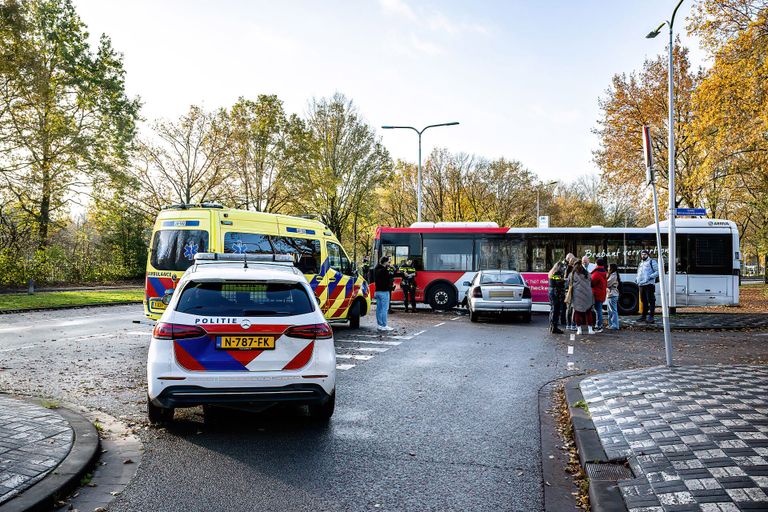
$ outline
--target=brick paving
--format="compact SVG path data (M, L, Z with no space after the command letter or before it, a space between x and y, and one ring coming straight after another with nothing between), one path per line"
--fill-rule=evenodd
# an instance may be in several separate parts
M73 444L73 432L68 422L54 410L50 410L28 402L0 395L0 505L20 494L43 478L67 456Z
M768 327L768 314L764 313L708 313L704 314L692 313L679 313L670 317L670 327L674 330L703 330L714 329L718 330L739 329L760 329ZM659 311L653 324L638 321L639 315L621 317L621 326L647 330L663 330L662 316Z
M710 511L768 510L768 366L743 365L739 366L708 365L670 368L662 367L608 373L584 379L580 386L599 437L609 459L628 460L636 478L618 483L629 512Z

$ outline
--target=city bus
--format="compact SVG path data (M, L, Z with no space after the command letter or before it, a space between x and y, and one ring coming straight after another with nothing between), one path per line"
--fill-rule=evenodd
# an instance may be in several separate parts
M644 228L590 227L508 228L492 223L432 223L422 222L406 227L377 227L373 249L373 262L385 255L390 257L396 266L410 258L416 270L416 300L439 310L449 309L463 302L468 283L477 271L483 269L507 269L520 271L530 287L535 310L549 311L547 272L568 253L581 257L587 254L593 263L600 257L617 264L623 284L619 301L620 312L625 315L638 313L639 307L639 290L635 278L641 250L648 250L653 258L658 258L654 224ZM700 218L681 218L676 221L676 278L675 289L677 306L737 305L739 301L739 281L740 255L738 229L732 221ZM392 294L392 301L402 300L402 292L397 285ZM665 231L662 237L662 246L668 243ZM659 225L664 232L667 222L663 221ZM665 257L668 249L663 249Z
M291 254L296 267L303 272L315 294L326 319L330 321L348 321L353 328L359 327L360 319L370 310L371 296L367 282L357 271L341 244L329 229L321 222L305 218L226 208L216 202L191 205L175 205L161 211L156 218L150 243L145 284L144 308L147 317L157 320L167 307L162 298L175 288L175 284L194 262L194 255L199 252L208 252L242 254Z

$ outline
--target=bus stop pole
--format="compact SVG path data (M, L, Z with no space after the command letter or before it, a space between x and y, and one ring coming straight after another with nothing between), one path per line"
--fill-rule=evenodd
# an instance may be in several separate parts
M659 282L661 289L662 317L666 359L666 363L668 367L673 366L672 349L671 331L669 323L669 309L667 291L667 284L665 278L663 251L659 221L659 211L658 198L655 180L650 184L652 185L654 205L656 238L659 270Z

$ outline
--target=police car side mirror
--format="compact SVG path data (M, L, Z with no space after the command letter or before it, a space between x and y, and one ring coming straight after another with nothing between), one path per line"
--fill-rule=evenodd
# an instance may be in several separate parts
M471 282L469 281L465 281L461 284L464 286L471 286Z

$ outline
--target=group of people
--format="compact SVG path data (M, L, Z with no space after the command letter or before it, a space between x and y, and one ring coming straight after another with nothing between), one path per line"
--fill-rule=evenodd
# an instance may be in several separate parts
M406 260L403 265L397 267L392 265L390 257L382 256L373 271L375 288L377 329L381 331L390 331L394 329L388 325L388 315L391 305L391 293L394 289L394 281L396 277L401 277L400 286L403 293L406 313L410 311L416 313L416 270L411 259Z
M602 332L604 328L603 305L607 303L608 311L607 328L611 330L619 330L618 305L621 281L617 264L613 263L607 266L606 258L597 258L594 265L590 262L590 258L586 255L579 259L570 252L564 260L555 264L549 272L550 332L563 335L560 325L579 334L587 333L592 334ZM642 250L637 275L637 281L644 306L641 321L654 322L655 298L655 283L658 276L658 265L647 250Z

